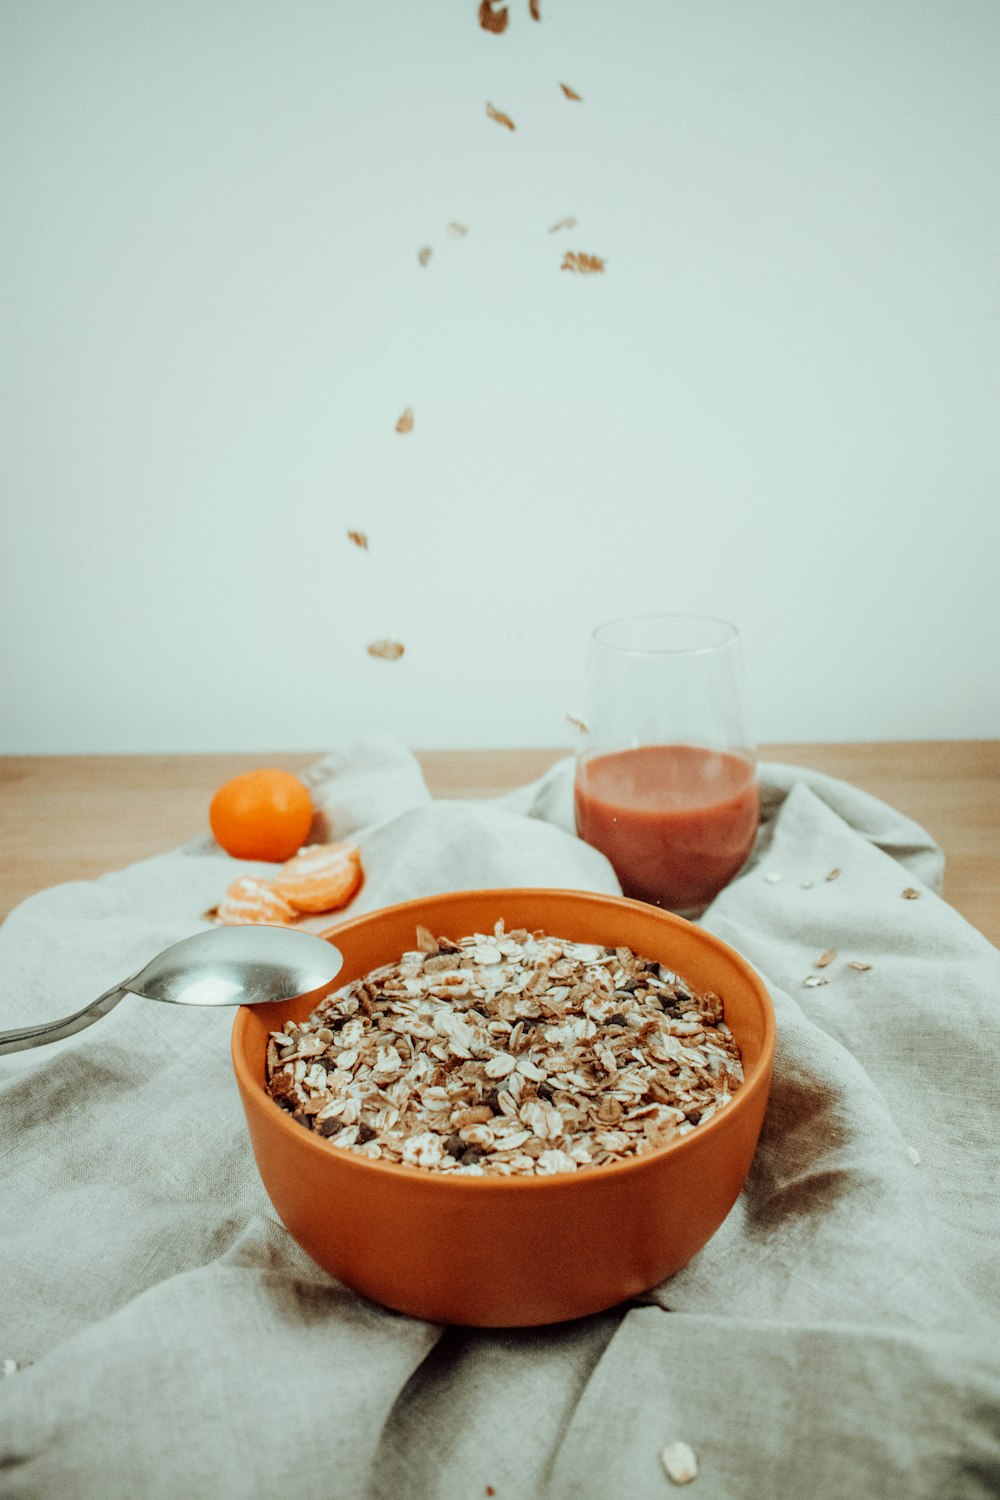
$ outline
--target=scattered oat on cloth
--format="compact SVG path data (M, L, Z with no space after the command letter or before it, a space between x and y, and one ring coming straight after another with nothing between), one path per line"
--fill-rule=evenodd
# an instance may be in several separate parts
M471 1496L661 1500L673 1489L661 1455L681 1443L698 1459L686 1492L706 1500L877 1495L884 1500L1000 1494L1000 1201L994 1169L1000 1141L1000 953L939 898L942 857L922 828L848 785L786 766L762 766L764 825L749 866L707 911L702 923L741 950L766 978L777 1006L778 1048L770 1107L749 1182L722 1228L685 1270L635 1303L564 1327L502 1332L439 1327L385 1311L339 1286L311 1263L279 1225L256 1175L228 1059L231 1016L126 1000L93 1028L48 1048L0 1059L0 1362L0 1496L114 1500L266 1500L276 1495L366 1500L465 1500ZM610 865L572 835L571 761L498 803L432 802L413 757L392 738L339 747L307 779L337 835L358 840L368 878L347 915L436 890L526 884L618 890ZM63 1014L92 998L170 941L191 933L234 872L232 862L207 839L123 870L33 895L0 926L0 1028Z

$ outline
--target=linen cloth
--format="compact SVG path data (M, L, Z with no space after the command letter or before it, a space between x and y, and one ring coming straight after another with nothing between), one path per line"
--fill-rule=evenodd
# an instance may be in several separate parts
M1000 1494L1000 1193L997 1186L1000 953L939 898L942 854L919 826L850 786L790 766L762 765L763 824L751 862L701 919L763 973L776 1004L778 1045L771 1101L749 1181L721 1230L682 1272L637 1301L566 1326L501 1332L436 1326L381 1309L334 1282L300 1251L277 1220L255 1170L228 1057L232 1012L195 1012L128 998L94 1027L53 1046L0 1059L0 1359L20 1367L0 1382L0 1497L343 1500L626 1496L662 1500L672 1489L658 1458L666 1443L688 1442L701 1467L690 1493L702 1497L974 1497ZM609 863L572 835L572 762L493 804L431 801L414 758L394 739L378 738L335 749L307 777L335 835L358 837L367 880L347 915L444 889L528 884L619 891ZM0 927L0 1028L67 1014L191 931L241 868L207 839L124 870L33 895ZM832 947L838 956L820 971L815 959Z

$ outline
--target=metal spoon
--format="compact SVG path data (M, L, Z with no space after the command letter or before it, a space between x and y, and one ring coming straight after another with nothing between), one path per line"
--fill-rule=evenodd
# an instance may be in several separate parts
M335 946L310 933L261 925L221 927L187 937L168 947L130 978L113 987L83 1009L61 1020L0 1033L0 1055L40 1046L70 1036L107 1014L127 993L181 1005L212 1006L256 1005L294 998L320 998L329 991L342 966L344 957Z

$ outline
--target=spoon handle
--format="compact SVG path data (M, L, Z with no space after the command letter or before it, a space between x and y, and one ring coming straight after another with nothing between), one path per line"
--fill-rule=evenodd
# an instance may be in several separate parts
M54 1022L40 1023L25 1028L0 1032L0 1056L36 1047L65 1038L87 1027L108 1013L129 991L120 985L116 985L79 1011L70 1016Z

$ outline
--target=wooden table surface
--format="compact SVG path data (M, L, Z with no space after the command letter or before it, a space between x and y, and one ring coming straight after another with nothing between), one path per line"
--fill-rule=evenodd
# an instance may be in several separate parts
M299 772L318 758L318 753L0 757L0 919L29 894L59 882L90 878L186 842L207 828L207 809L212 793L224 780L241 771L272 764ZM810 767L852 783L902 811L926 828L946 852L945 898L996 945L1000 947L1000 740L760 746L760 757ZM417 753L434 797L486 797L503 793L535 778L569 750L563 749L432 751Z

